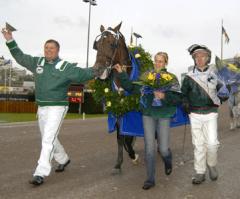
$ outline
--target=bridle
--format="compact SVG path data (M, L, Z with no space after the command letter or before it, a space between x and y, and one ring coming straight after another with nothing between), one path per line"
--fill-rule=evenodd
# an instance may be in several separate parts
M98 51L99 50L97 45L104 36L106 38L107 37L106 33L110 33L112 36L113 34L114 40L115 38L114 43L111 44L111 48L113 49L113 52L111 57L107 56L107 58L111 60L109 65L108 64L109 62L106 61L105 65L108 70L111 70L113 66L114 60L116 56L117 51L119 47L119 41L122 36L122 35L119 31L115 32L110 28L107 28L109 29L103 31L101 34L96 37L94 42L93 49L94 49Z

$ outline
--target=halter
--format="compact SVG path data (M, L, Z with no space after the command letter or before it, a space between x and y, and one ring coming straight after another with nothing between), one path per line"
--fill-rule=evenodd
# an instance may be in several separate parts
M117 51L117 50L119 46L119 40L122 35L118 30L116 34L111 28L108 28L108 29L104 31L96 37L94 42L93 49L98 50L97 46L97 42L103 37L108 37L104 34L107 32L109 32L115 39L115 41L112 46L114 50L113 53L112 57L107 57L111 59L110 65L106 67L109 70L111 70L113 65L113 62L115 58Z

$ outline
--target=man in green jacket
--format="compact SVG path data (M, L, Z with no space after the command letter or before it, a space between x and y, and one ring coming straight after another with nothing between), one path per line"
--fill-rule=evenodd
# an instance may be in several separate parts
M38 108L38 113L37 111L38 120L42 141L42 147L40 156L37 167L33 175L33 179L29 182L34 185L40 185L44 182L44 178L50 174L51 168L51 161L53 157L59 164L55 172L62 172L70 162L69 157L60 143L57 137L64 118L68 110L68 103L67 91L69 86L72 82L79 83L83 83L101 75L104 69L104 67L97 68L93 67L83 69L76 63L70 63L59 58L59 54L60 46L58 42L54 40L47 40L44 46L44 57L35 57L23 53L13 38L11 31L4 28L1 32L6 40L6 44L17 63L18 63L29 70L34 74L36 91L35 89L36 101Z
M188 105L190 114L189 114L191 126L192 141L194 148L194 164L195 174L192 180L192 184L201 184L205 179L205 174L208 166L209 172L209 176L212 181L218 180L218 173L216 168L217 162L217 153L219 145L217 128L218 108L221 103L221 101L217 94L217 90L218 80L215 74L215 70L216 70L214 66L209 65L211 58L211 51L207 47L202 45L195 44L190 46L188 50L194 61L194 66L187 74L183 81L181 90L183 94L184 98L184 104Z

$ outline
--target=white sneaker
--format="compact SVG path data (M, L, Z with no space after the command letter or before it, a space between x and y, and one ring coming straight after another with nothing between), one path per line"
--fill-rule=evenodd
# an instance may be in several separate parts
M132 159L132 163L135 165L137 165L139 162L139 155L137 154L135 154L135 159Z

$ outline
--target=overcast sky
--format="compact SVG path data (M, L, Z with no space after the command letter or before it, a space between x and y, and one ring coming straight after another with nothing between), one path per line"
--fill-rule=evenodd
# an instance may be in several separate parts
M239 0L177 0L170 0L166 1L158 0L97 0L97 6L92 7L91 22L90 45L90 55L89 59L90 65L94 64L96 53L92 48L94 39L100 32L99 28L101 24L107 27L113 27L122 21L121 31L129 44L131 29L144 37L137 41L149 52L153 55L159 51L166 51L169 55L169 70L178 75L183 72L186 72L188 66L192 65L193 62L186 49L192 44L197 43L203 44L209 47L212 51L213 57L216 55L220 56L221 40L221 20L223 19L224 26L230 38L229 44L224 44L224 58L232 57L238 52L240 52L240 11L239 13L240 4ZM50 38L58 40L61 45L60 57L72 62L79 62L84 68L86 64L87 44L87 36L89 4L85 3L81 0L0 0L0 26L4 27L6 21L19 30L14 33L14 37L22 50L26 53L36 56L43 54L43 45L46 40ZM2 54L5 58L12 59L6 47L4 38L0 36L0 57Z

